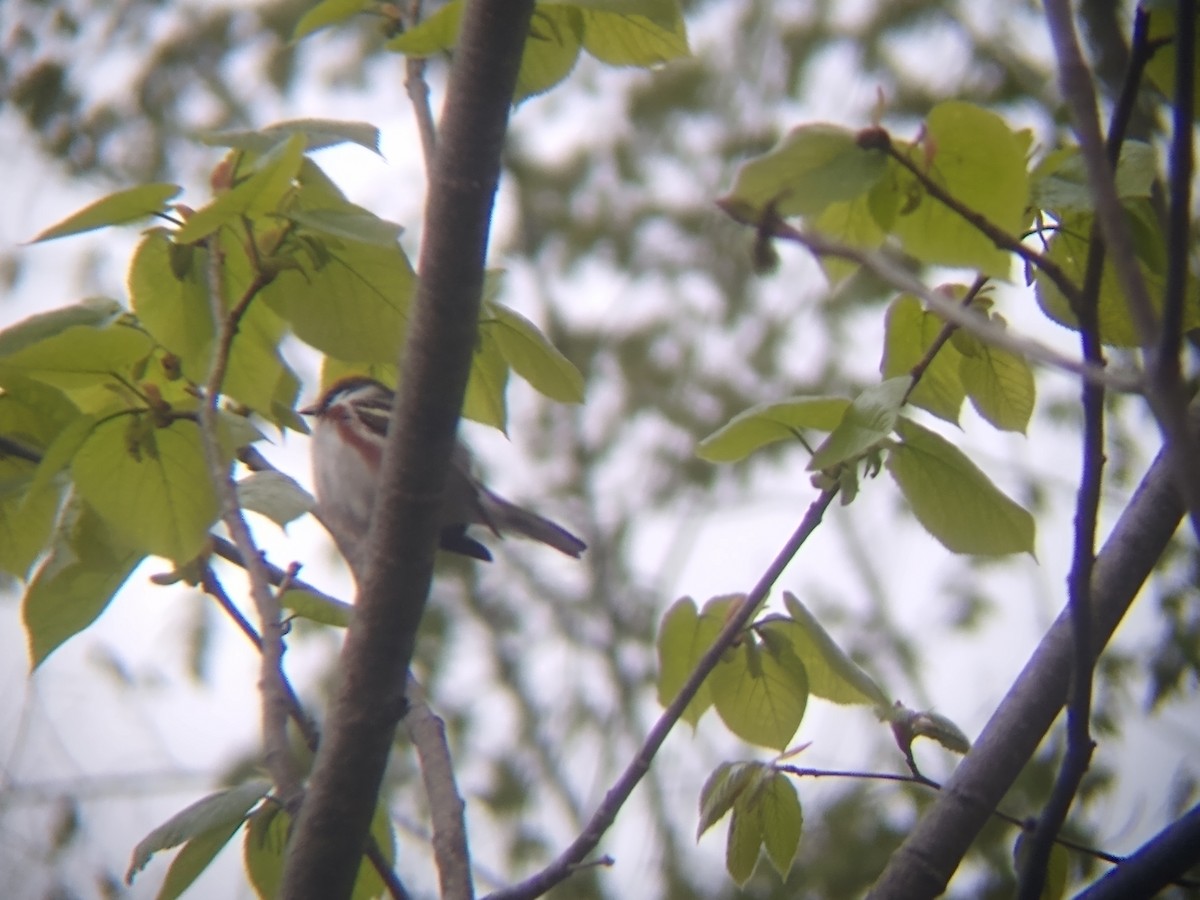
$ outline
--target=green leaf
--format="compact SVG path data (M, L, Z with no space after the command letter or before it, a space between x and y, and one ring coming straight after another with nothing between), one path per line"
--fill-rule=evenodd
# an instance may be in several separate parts
M729 811L744 791L762 777L769 768L760 763L752 762L723 762L711 773L701 791L699 820L696 834L697 840Z
M1067 213L1094 212L1094 199L1088 181L1086 166L1077 146L1057 149L1045 157L1032 173L1031 201L1036 208L1052 212L1058 219ZM1127 139L1122 146L1115 179L1119 198L1148 197L1157 174L1157 162L1153 148L1147 143Z
M271 786L268 780L255 780L210 795L188 806L157 827L138 843L133 852L130 865L125 877L128 884L146 865L156 852L174 847L196 838L214 838L211 833L231 827L235 831L246 818L246 813L268 793Z
M178 358L182 377L196 383L207 382L215 345L215 334L207 282L208 252L205 248L182 247L172 242L168 234L160 230L148 233L135 251L129 274L130 299L142 325L162 347ZM299 388L299 380L279 354L279 344L286 330L285 323L259 298L246 308L239 322L222 387L224 393L276 424L284 424L274 406L283 396L285 405L292 406ZM249 261L240 243L221 235L225 298L242 296L252 278Z
M1144 6L1149 12L1148 40L1152 43L1163 42L1152 55L1146 66L1147 77L1169 98L1175 97L1176 48L1178 44L1175 37L1178 30L1175 11L1177 5L1166 3L1148 3ZM1193 70L1193 120L1200 115L1200 66ZM1200 45L1200 19L1195 24L1194 44Z
M874 249L882 245L894 221L900 199L896 187L896 178L883 177L867 192L849 200L829 204L816 219L814 225L815 230L845 245L865 249ZM834 285L838 285L860 268L856 263L826 255L818 260L827 278ZM895 163L889 162L889 167L894 167Z
M228 131L202 136L201 142L210 146L222 146L264 155L286 144L298 134L303 140L302 151L309 152L346 143L353 143L379 155L379 130L376 126L363 122L306 118L279 122L258 130ZM352 0L352 4L361 8L370 4ZM347 17L359 11L355 9L349 12ZM305 18L318 10L313 9Z
M731 877L741 886L750 878L757 864L761 849L765 848L769 860L781 877L786 878L791 869L798 847L803 823L802 810L794 787L786 776L767 767L761 767L754 778L734 797L726 850L726 867Z
M290 522L311 511L315 506L315 498L291 477L280 472L270 471L254 472L237 482L237 490L239 502L243 509L259 513L270 519L282 528Z
M1149 205L1142 201L1128 201L1125 208L1126 216L1134 237L1139 266L1155 311L1160 312L1165 283L1163 250L1165 240ZM1108 254L1102 273L1097 311L1101 340L1109 346L1132 347L1141 345L1141 337L1132 317L1125 293ZM1060 266L1077 286L1084 281L1093 218L1089 213L1065 216L1049 241L1048 258ZM1073 330L1078 330L1077 318L1069 303L1054 284L1040 270L1036 275L1036 296L1043 311L1053 320ZM1200 288L1195 277L1188 274L1182 324L1186 332L1200 326Z
M506 393L509 369L492 329L481 330L474 353L462 411L464 417L492 426L504 433L507 420Z
M837 427L851 404L844 398L816 396L812 397L800 397L757 405L737 415L721 428L701 441L697 449L697 456L711 462L732 462L743 458L766 445L783 440L797 439L797 432L807 429L829 432Z
M808 467L811 471L819 471L859 457L889 437L895 427L905 395L911 383L910 375L890 379L866 389L856 398L845 412L841 421L829 436L817 449Z
M535 6L514 92L514 104L546 91L566 78L575 65L582 45L583 27L582 15L578 9L559 6Z
M865 196L886 171L887 161L882 150L860 148L855 133L840 126L819 123L794 127L772 151L744 163L739 169L730 192L718 201L718 205L740 221L756 222L770 204L781 216L817 216L832 204L852 201Z
M284 854L291 825L289 813L272 804L265 804L250 817L243 846L245 868L255 891L262 900L278 897L283 874ZM366 900L383 895L383 885L376 871L364 855L360 864L350 900ZM372 822L371 833L389 865L394 862L395 848L390 822L384 809L377 808Z
M75 389L92 388L109 380L113 372L128 373L138 362L146 360L153 350L153 342L144 332L118 323L107 327L73 325L35 343L29 343L12 353L0 358L0 383L4 382L7 373L17 374L49 384L67 391Z
M496 302L484 301L480 326L481 333L490 332L505 362L521 377L542 394L558 402L579 403L583 401L584 379L580 372L546 337L535 325L510 308Z
M1022 357L980 341L973 336L964 333L958 344L959 348L969 343L976 351L961 356L959 366L963 383L974 407L986 420L999 429L1024 433L1031 418L1036 397L1036 387L1031 367ZM990 316L993 324L1002 324L1002 320L997 316Z
M288 213L288 218L307 229L350 240L389 248L395 245L403 231L403 226L383 219L365 209L348 203L337 207L330 207L294 210Z
M61 500L61 488L50 484L35 490L36 470L32 463L0 457L0 571L23 580L27 578L31 567L43 551L54 526L54 522Z
M642 17L665 29L673 29L681 17L681 13L678 0L538 0L539 5L544 6L558 5L575 7L586 11L614 14L626 17Z
M291 823L290 815L282 808L274 804L264 804L249 817L243 843L243 860L247 875L255 892L261 900L278 897L282 881L285 848Z
M1015 238L1021 237L1028 223L1027 208L1029 189L1025 160L1027 139L1012 130L996 113L962 101L946 101L934 107L927 118L922 146L913 150L909 157L935 182L957 200ZM906 251L924 263L969 267L993 277L1008 278L1012 267L1012 254L996 247L993 242L945 205L927 195L914 176L906 172L900 176L907 202L902 206L893 229Z
M207 540L208 530L217 518L218 504L202 451L198 426L189 421L178 421L166 428L156 428L134 416L117 416L97 425L73 458L72 471L77 489L118 534L138 549L185 564L201 552Z
M373 0L323 0L303 15L293 30L291 40L295 42L315 32L330 26L339 24L374 6Z
M886 464L921 524L948 549L957 553L997 555L1024 552L1033 553L1035 524L1031 515L997 489L969 458L941 436L906 419L901 419L896 427L904 441L891 449Z
M36 669L57 647L96 620L145 555L116 542L109 526L89 507L74 498L60 516L49 554L43 561L26 591L22 603L22 617L29 644L32 669Z
M298 257L299 269L282 271L262 292L262 300L292 326L299 338L324 353L349 363L394 364L400 354L417 278L400 246L384 247L363 243L314 241L312 255Z
M726 604L719 609L710 601L703 614L699 614L691 597L684 597L674 603L664 616L657 637L657 649L659 668L657 683L657 695L660 705L666 707L674 700L704 653L710 649L725 624L721 614L729 608ZM713 701L709 681L706 680L684 710L682 718L694 727Z
M179 185L164 183L151 183L118 191L99 200L39 233L29 243L37 243L113 225L123 224L163 212L167 209L167 201L180 193L182 189Z
M33 315L0 332L0 365L5 357L10 356L25 348L57 335L74 326L83 326L102 329L111 325L127 311L115 300L108 298L92 298L73 305L64 306L49 312Z
M780 750L785 749L798 729L806 707L808 695L808 678L803 664L787 643L771 641L760 644L747 636L740 645L730 650L715 668L709 679L715 708L730 731L747 742Z
M450 51L456 45L461 24L463 0L452 0L423 19L419 24L388 41L385 46L390 50L414 57L426 57Z
M785 590L783 596L790 619L772 619L762 628L770 633L780 634L790 642L794 652L803 663L809 680L809 690L814 695L838 704L870 705L878 711L887 710L891 705L889 698L878 684L842 650L795 595Z
M229 824L215 827L198 835L187 842L171 862L155 900L174 900L182 895L208 867L219 852L223 849L242 826L243 822L239 820Z
M621 12L605 11L595 8L596 4L572 4L581 8L583 25L583 49L607 65L650 67L689 55L687 37L683 16L675 9L671 21L657 21L644 12Z
M322 624L344 628L348 626L353 613L353 605L328 597L318 595L302 589L290 589L281 597L281 605L296 615Z
M924 309L916 297L907 294L899 296L890 306L885 317L885 346L881 369L884 379L911 374L914 368L924 357L945 326L945 321L935 314ZM961 407L967 392L960 374L961 354L951 342L946 341L931 360L910 396L910 402L949 422L957 424Z
M237 224L244 217L252 218L277 211L288 193L293 190L293 184L300 171L307 139L303 133L294 133L256 162L256 171L238 185L218 195L214 201L195 211L175 234L175 242L182 245L198 242L224 226Z
M803 823L803 816L800 802L791 780L782 773L774 772L767 778L763 779L752 797L748 799L745 814L756 813L768 859L782 879L786 879L790 871L798 849Z
M740 886L744 885L752 875L759 859L764 839L759 818L753 811L746 811L740 804L735 804L733 809L727 837L726 850L726 868L731 879ZM741 796L745 797L747 792L744 791Z
M49 538L62 495L62 486L53 478L63 465L55 463L63 455L59 438L77 430L76 422L86 419L62 392L46 384L16 375L0 376L0 435L24 447L34 456L41 455L40 463L0 452L0 570L24 579Z

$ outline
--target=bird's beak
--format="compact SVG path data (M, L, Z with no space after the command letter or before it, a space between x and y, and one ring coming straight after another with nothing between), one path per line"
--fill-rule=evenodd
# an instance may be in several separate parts
M319 410L319 402L318 402L296 410L301 414L307 416L314 416L318 414Z

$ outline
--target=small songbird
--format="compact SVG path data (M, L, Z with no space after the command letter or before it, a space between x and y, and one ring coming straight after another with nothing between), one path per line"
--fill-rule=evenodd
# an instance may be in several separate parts
M316 403L299 411L314 418L312 460L318 506L321 516L353 571L358 572L373 506L379 487L379 472L394 396L393 391L374 379L353 375L331 385ZM470 451L458 441L451 460L440 518L440 548L484 561L493 559L488 549L465 533L469 525L484 525L498 536L511 532L538 541L578 559L586 548L584 542L553 522L505 500L479 483L472 474Z

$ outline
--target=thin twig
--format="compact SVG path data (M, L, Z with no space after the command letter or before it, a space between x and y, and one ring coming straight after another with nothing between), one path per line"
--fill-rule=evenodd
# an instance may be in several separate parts
M836 770L798 767L790 765L776 765L775 769L798 778L837 778L861 781L880 781L908 783L938 791L943 789L942 784L923 775L917 775L850 770ZM1118 866L1128 861L1130 857L1124 857L1057 835L1053 842L1067 849ZM991 816L1027 832L1029 828L1028 820L998 809L992 809ZM1191 879L1179 878L1170 883L1183 887L1194 887L1195 883Z
M224 461L218 438L218 402L239 320L257 294L271 280L261 273L255 277L231 312L227 313L222 291L223 275L223 257L219 239L213 238L207 242L209 261L207 272L210 310L217 337L200 410L200 432L206 460L220 506L222 519L242 557L250 584L250 592L260 619L262 715L264 761L281 802L286 806L294 802L302 790L299 768L287 737L288 704L282 667L283 643L279 600L271 590L265 567L240 507L229 467Z
M952 299L926 286L905 269L880 252L848 246L814 232L803 231L777 219L771 230L776 237L800 244L816 255L846 259L860 265L898 290L914 294L945 319L956 324L984 342L1050 367L1074 374L1121 393L1142 393L1142 379L1138 374L1116 372L1095 367L1064 355L1046 345L1002 327L961 306Z
M411 102L422 144L423 155L427 172L432 171L434 157L436 149L436 126L430 104L430 93L428 84L425 78L426 62L425 58L408 56L405 63L405 88ZM420 23L422 16L422 0L412 0L406 18L406 27L411 28Z
M1102 386L1083 382L1081 404L1084 416L1082 469L1076 504L1073 561L1067 584L1073 636L1074 663L1071 692L1067 708L1067 746L1051 793L1024 849L1018 896L1030 900L1039 897L1047 876L1051 851L1088 767L1094 747L1089 727L1096 656L1092 652L1091 623L1091 577L1095 562L1095 540L1104 461L1104 395ZM1106 251L1103 234L1098 221L1092 224L1083 290L1072 310L1078 321L1083 359L1099 366L1105 365L1099 330L1098 304ZM1105 155L1115 171L1146 63L1154 52L1148 40L1148 14L1140 8L1136 14L1129 64L1105 142Z
M442 900L468 900L474 896L471 864L464 820L465 805L458 790L443 721L433 713L425 699L424 689L410 673L407 690L409 709L404 720L406 730L417 751L424 785L429 803L433 832L431 841L436 861Z
M544 869L521 883L489 895L485 900L529 900L540 896L567 878L595 848L636 786L645 775L660 747L723 654L743 632L784 570L821 521L825 511L839 490L835 486L825 490L813 501L797 529L751 591L742 600L710 647L701 658L673 701L666 708L650 730L637 754L610 789L584 829L571 845Z
M1154 377L1165 384L1177 384L1181 381L1180 358L1183 335L1183 317L1189 273L1190 232L1193 154L1196 0L1179 0L1175 24L1175 69L1172 132L1169 159L1169 196L1166 281L1164 292L1163 319L1156 362L1159 370Z
M908 402L928 368L933 362L937 355L959 326L953 322L945 322L939 332L922 357L910 370L912 381L902 400L902 405ZM967 291L959 305L965 309L970 307L989 279L987 276L979 275Z
M1056 262L1021 241L1020 238L1005 231L979 212L969 207L947 191L903 153L889 140L883 144L890 157L911 173L930 195L964 219L1001 249L1015 254L1042 271L1072 304L1079 293L1079 287Z

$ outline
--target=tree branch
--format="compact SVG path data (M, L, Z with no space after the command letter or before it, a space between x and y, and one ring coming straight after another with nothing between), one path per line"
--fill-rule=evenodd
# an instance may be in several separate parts
M1200 538L1200 475L1194 466L1200 452L1187 424L1187 391L1178 374L1178 364L1158 359L1162 331L1135 253L1131 232L1115 185L1114 168L1105 155L1092 79L1077 39L1069 0L1047 0L1044 7L1057 61L1060 86L1078 138L1099 223L1145 353L1148 374L1145 396L1162 432L1177 482L1194 532Z
M1131 897L1152 897L1172 883L1181 884L1181 875L1200 863L1200 805L1197 805L1159 833L1136 852L1124 860L1097 882L1076 896L1075 900L1124 900ZM1193 880L1186 884L1194 890L1197 886Z
M832 240L816 232L802 231L777 218L768 228L773 236L800 244L816 255L846 259L860 265L898 290L912 294L922 300L943 318L955 324L984 342L1042 364L1077 375L1116 391L1127 393L1141 393L1143 380L1137 375L1110 371L1075 360L1033 339L1021 336L986 319L924 284L881 252L856 248Z
M464 821L464 803L458 790L443 721L428 707L422 686L410 675L408 685L409 709L404 721L409 738L417 749L423 781L430 807L433 833L431 841L437 864L442 898L464 898L473 896L469 850Z
M1072 631L1069 615L1064 611L1046 634L1015 683L933 805L894 854L868 896L874 900L910 900L941 895L975 837L1045 736L1066 699L1072 664ZM1097 558L1091 580L1093 653L1099 654L1160 557L1184 514L1165 449L1151 466Z
M259 552L241 510L228 464L223 461L218 436L218 404L227 367L240 320L257 294L270 280L270 276L258 272L232 310L227 311L222 289L224 259L219 236L206 241L208 255L207 290L213 324L217 337L199 412L201 440L212 483L220 505L222 519L243 559L252 598L260 620L262 709L261 714L265 765L271 776L278 799L286 807L298 800L302 787L298 762L292 752L287 732L288 704L282 665L283 633L278 598L272 590Z
M382 480L367 542L369 562L341 657L341 678L286 862L281 895L284 899L348 897L375 807L397 722L405 710L406 677L431 581L437 538L437 518L475 342L489 226L499 174L501 148L533 5L532 0L474 0L467 5L451 72L431 181L420 264L420 283L402 361L404 374L383 457ZM469 890L470 869L461 875Z
M837 493L837 486L825 490L813 501L797 529L751 591L744 598L711 646L701 658L676 697L660 716L646 737L639 751L611 788L579 836L549 866L525 881L487 896L486 900L531 900L542 895L571 875L595 848L634 789L647 772L660 747L723 654L741 634L762 604L770 590L807 539L820 523L827 508Z

